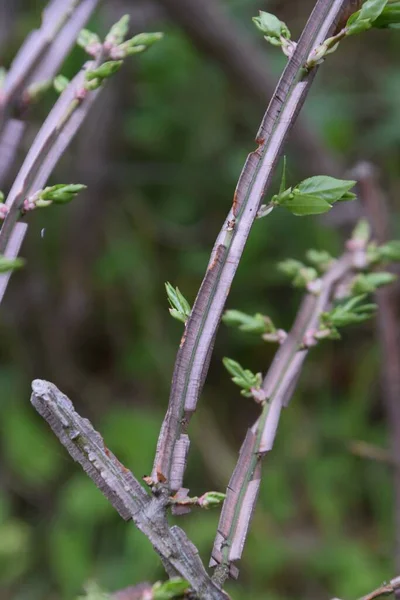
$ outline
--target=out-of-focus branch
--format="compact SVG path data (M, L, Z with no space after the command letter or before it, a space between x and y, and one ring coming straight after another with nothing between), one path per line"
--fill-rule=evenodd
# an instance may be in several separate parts
M275 78L268 67L267 49L259 46L227 13L218 0L157 0L177 24L189 34L190 38L199 48L220 64L224 72L240 92L248 95L260 106L265 105L265 100L273 96ZM301 164L304 164L309 172L339 175L343 172L339 159L332 154L318 137L303 116L298 121L291 138Z
M24 201L28 196L43 187L60 157L73 138L88 112L101 88L86 94L80 97L78 93L84 82L85 71L81 71L68 86L57 101L34 141L18 174L6 200L8 211L0 231L0 254L4 253L10 241ZM92 63L87 63L86 68Z
M0 102L0 132L13 104L26 86L28 82L38 81L41 77L47 77L58 69L63 59L73 44L77 34L92 12L99 0L52 0L44 10L40 29L32 32L26 39L10 68L1 91ZM54 43L59 35L58 44Z
M267 401L257 422L248 431L240 452L238 461L228 486L226 498L222 510L211 559L210 566L217 566L214 577L221 586L227 576L237 577L239 570L232 564L241 558L243 549L257 500L261 477L261 465L263 457L272 449L282 408L287 406L294 392L303 364L308 353L308 349L304 342L307 333L316 330L322 313L328 309L337 286L353 269L353 255L347 252L340 260L336 261L321 281L322 288L318 296L310 292L304 299L292 329L285 341L279 349L263 382L263 388Z
M0 108L0 185L2 185L14 160L25 130L25 123L21 120L7 118L13 106L23 112L29 107L30 99L27 87L32 84L53 79L74 44L79 32L91 15L98 4L100 0L82 0L78 2L67 3L56 1L50 3L44 12L42 28L29 36L21 48L12 65L6 77L4 85L1 91ZM59 29L50 30L50 26L55 26L50 20L59 18Z
M23 223L17 223L11 235L4 254L6 258L11 259L15 259L18 255L26 233L27 225ZM11 271L0 275L0 303L1 303L8 285L9 280L11 276Z
M383 387L383 399L387 416L391 447L394 462L400 465L400 334L398 308L398 293L394 287L390 286L376 291L376 300L379 308L378 315L378 332L382 353L381 368ZM378 244L382 244L390 239L390 214L387 200L383 191L380 186L377 170L374 166L368 163L361 163L354 170L354 177L359 180L360 196L363 202ZM394 469L395 521L395 540L396 548L395 552L396 566L400 570L400 469Z
M358 600L373 600L382 596L386 596L394 594L397 596L398 592L400 588L400 576L397 576L388 583L386 583Z
M35 380L32 384L31 402L40 415L44 418L75 461L79 462L88 475L125 520L132 520L138 528L150 541L155 549L162 558L170 573L178 572L180 576L187 580L198 597L205 600L228 600L227 595L212 582L203 565L196 549L181 529L175 526L169 527L166 517L166 509L170 498L161 490L155 493L153 498L146 493L138 481L127 468L123 466L107 447L99 433L95 431L89 421L79 416L75 411L71 401L52 384L41 380Z
M215 339L224 306L243 251L263 197L267 191L286 139L298 115L312 83L316 71L305 72L304 66L313 48L322 43L334 29L346 0L318 0L291 59L282 76L264 117L256 139L258 148L248 156L237 186L232 207L214 246L206 274L189 317L176 359L168 410L160 433L152 475L154 481L165 481L176 490L182 485L185 462L183 452L188 450L187 425L195 410L207 373Z

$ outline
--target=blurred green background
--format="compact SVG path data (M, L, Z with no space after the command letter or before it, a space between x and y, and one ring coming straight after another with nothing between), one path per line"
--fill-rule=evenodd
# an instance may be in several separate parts
M286 59L264 42L250 20L260 8L280 15L298 36L314 2L302 0L203 0L135 2L112 0L98 10L90 26L102 35L124 12L132 13L132 31L164 30L166 39L132 61L112 80L51 181L86 183L89 189L73 204L32 214L23 253L28 268L14 276L0 315L0 600L61 600L75 598L92 578L107 590L164 578L162 566L146 539L130 524L123 521L63 449L28 403L32 378L50 379L71 397L80 413L89 417L118 457L139 477L150 472L158 433L168 399L168 390L182 325L169 317L163 282L172 281L192 303L205 270L212 245L230 206L236 182L247 153L253 149L256 129ZM359 440L386 449L389 445L380 381L380 352L373 322L346 331L341 342L327 342L312 352L289 410L284 412L274 449L266 459L259 503L243 557L239 581L227 587L235 600L356 598L396 575L392 465L356 456L351 447ZM321 69L302 113L302 124L293 131L287 150L290 183L326 169L343 175L359 159L371 159L381 170L383 184L391 204L393 236L399 233L400 151L400 36L394 32L372 32L345 42ZM221 326L205 390L191 426L192 445L186 483L193 494L225 489L247 426L254 421L258 410L242 397L221 365L226 354L255 371L267 371L274 350L263 341ZM301 297L276 270L276 262L290 256L301 260L310 246L338 253L360 207L336 209L328 219L298 218L279 210L255 224L228 301L228 307L270 315L279 326L290 327ZM8 23L0 39L1 62L8 66L27 33L38 25L44 2L15 1L1 4ZM218 519L217 511L193 513L179 520L208 563ZM56 95L52 93L30 114L30 127L19 157L19 165ZM66 61L62 73L72 76L86 58L77 48ZM204 19L192 17L201 9Z

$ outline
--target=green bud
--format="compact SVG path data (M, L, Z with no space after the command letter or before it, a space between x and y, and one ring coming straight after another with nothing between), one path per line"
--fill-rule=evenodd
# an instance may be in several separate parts
M46 81L36 82L32 84L26 89L25 94L26 98L31 102L35 102L39 101L52 86L52 80L44 80Z
M59 74L54 78L53 82L53 86L56 92L60 94L65 90L68 85L69 85L70 81L68 78L61 74Z
M318 268L319 270L324 271L328 269L331 265L334 259L329 253L325 251L321 251L313 249L309 249L306 254L307 260Z
M129 24L130 18L128 14L122 16L120 20L112 26L110 30L105 39L106 43L114 45L118 45L123 42L128 32L129 28Z
M206 493L198 499L198 504L203 508L208 509L220 506L224 501L226 497L226 494L213 491L211 491Z
M392 284L398 278L394 274L387 272L377 272L375 273L361 274L356 277L353 281L351 288L352 294L362 294L373 293L379 288L386 285Z
M21 258L10 259L2 255L0 255L0 274L11 272L15 270L23 267L25 263L25 260Z
M355 228L352 233L352 240L366 244L370 238L371 234L371 227L366 219L361 219L357 224Z
M7 73L6 69L4 67L0 66L0 89L3 87L4 83Z
M261 335L264 334L274 333L276 330L270 318L258 313L252 316L237 310L227 310L222 318L224 323L230 326L236 326L242 331Z
M87 29L82 29L79 34L77 41L77 45L84 49L86 51L92 47L101 46L101 41L98 35L92 32Z
M153 586L152 591L152 600L171 600L182 597L189 588L188 582L181 578L177 577L176 578L172 578L167 581L162 583L158 582Z
M190 315L191 311L190 305L186 299L181 293L178 287L174 288L168 281L165 285L168 300L171 307L169 311L172 317L184 323L186 323Z
M253 21L259 30L260 29L265 35L265 39L270 43L277 46L281 46L281 42L280 38L290 39L291 35L290 31L285 23L281 21L273 14L263 11L259 11L259 16L253 18Z
M122 59L117 61L107 61L105 62L95 69L87 71L86 76L86 81L90 82L96 79L102 80L108 78L120 69L123 63Z
M5 196L3 192L1 190L0 193L0 203L3 203L5 198Z
M49 201L59 204L67 203L74 199L77 194L82 190L86 189L86 186L81 184L58 184L53 186L47 187L39 194L38 201L42 200Z
M252 388L257 389L261 388L262 382L262 377L261 373L254 374L249 370L245 369L237 362L232 359L226 357L222 359L225 367L232 376L232 381L237 385L242 388L241 394L246 397L252 397Z

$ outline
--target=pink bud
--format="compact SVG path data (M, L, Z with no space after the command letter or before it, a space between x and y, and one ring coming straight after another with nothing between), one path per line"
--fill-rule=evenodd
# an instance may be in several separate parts
M7 205L3 203L0 203L0 219L5 219L8 213L9 209Z
M307 330L304 336L303 340L303 344L306 348L310 348L318 344L315 336L317 332L316 331L315 329L309 329L311 330Z

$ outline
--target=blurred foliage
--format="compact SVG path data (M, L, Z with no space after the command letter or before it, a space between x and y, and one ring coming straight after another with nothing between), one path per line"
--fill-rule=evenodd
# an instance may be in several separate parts
M43 376L59 385L103 434L108 446L139 477L150 472L158 431L167 402L174 358L182 326L169 317L164 282L174 281L191 305L204 272L213 242L229 207L240 168L252 144L261 114L238 84L234 85L210 56L204 56L177 26L160 18L146 28L166 31L164 40L119 73L111 83L108 96L60 166L53 182L82 180L89 188L73 205L33 214L23 255L29 259L26 270L15 275L0 317L0 568L1 598L17 600L61 600L75 598L89 579L108 590L165 578L162 566L146 539L130 524L121 519L59 445L29 405L30 379ZM392 483L390 466L352 455L350 443L359 439L383 448L389 444L379 385L379 348L372 340L373 322L345 332L341 342L326 344L312 352L289 410L284 413L274 449L265 464L259 504L244 555L239 582L227 587L235 600L356 598L394 575ZM347 42L323 67L304 110L306 119L332 152L338 152L349 168L359 158L374 160L385 174L385 188L393 199L399 198L400 118L399 36L388 32L375 32ZM194 418L187 484L193 495L225 488L246 428L256 417L256 409L235 391L221 363L227 353L256 372L265 371L273 355L273 347L222 325L198 415ZM282 211L256 222L228 301L228 308L269 315L279 327L289 327L301 297L276 269L277 262L291 256L302 260L308 247L338 253L345 235L316 218L298 219ZM256 40L250 19L259 8L276 12L297 34L313 2L232 0L223 3ZM195 512L180 520L207 562L218 520L216 512ZM2 50L8 65L27 32L38 23L38 3L20 1L11 44ZM51 95L30 114L32 124L21 157L56 95ZM289 143L288 174L294 180L311 175L298 163ZM63 75L72 76L84 59L83 52L76 48L63 66ZM277 49L262 46L277 77L284 62ZM91 26L104 35L110 14L99 10ZM399 219L393 216L393 234L399 234Z

